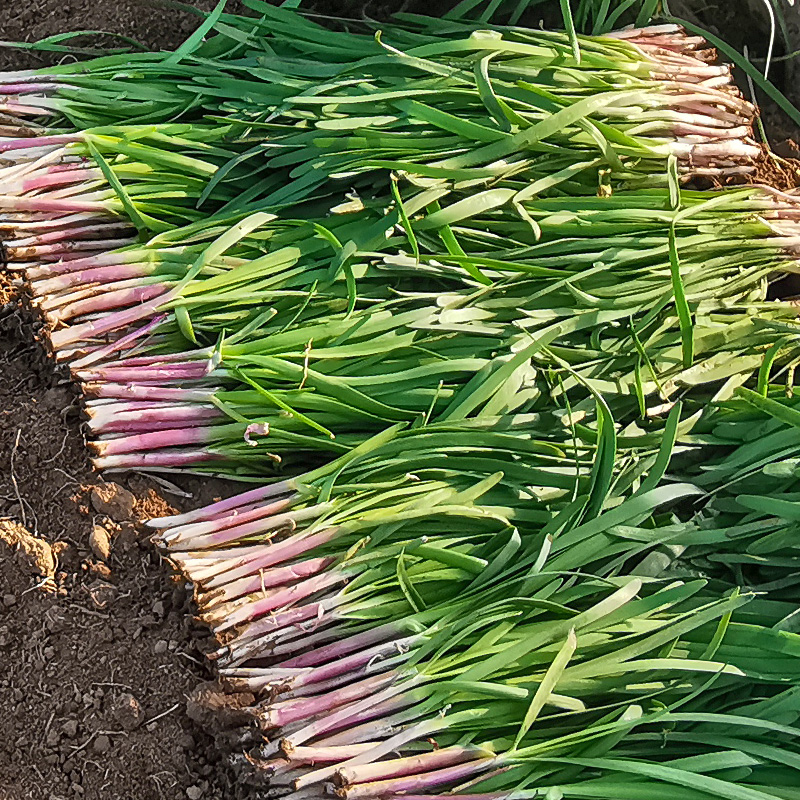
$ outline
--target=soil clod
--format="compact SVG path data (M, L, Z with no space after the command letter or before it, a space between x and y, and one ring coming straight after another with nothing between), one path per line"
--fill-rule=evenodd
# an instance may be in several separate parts
M105 560L109 560L111 549L111 538L107 529L100 525L94 525L90 534L89 541L90 548L96 557Z
M112 482L92 487L90 498L93 507L99 514L103 514L118 522L128 521L132 518L136 500L135 496L128 490L118 484Z

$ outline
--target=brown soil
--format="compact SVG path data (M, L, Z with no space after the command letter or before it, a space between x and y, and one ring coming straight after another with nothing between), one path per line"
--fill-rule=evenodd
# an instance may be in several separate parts
M225 488L214 482L187 482L193 498L172 497L143 477L130 476L120 480L121 488L106 484L92 470L86 457L77 404L70 387L54 371L36 340L30 318L11 303L3 307L0 323L0 709L0 800L88 800L202 797L210 799L235 797L230 777L210 739L186 716L186 696L208 675L201 656L206 633L192 622L185 588L173 583L137 520L210 500Z

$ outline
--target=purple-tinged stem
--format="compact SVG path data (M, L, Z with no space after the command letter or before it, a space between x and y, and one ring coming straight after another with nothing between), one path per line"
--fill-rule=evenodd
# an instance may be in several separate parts
M420 703L429 697L425 690L414 690L379 704L358 716L344 725L338 726L316 744L327 746L343 746L366 741L382 741L397 734L419 716L417 709Z
M48 98L39 96L29 95L25 98L25 102L19 102L13 98L21 96L16 96L0 97L0 112L11 114L15 116L22 116L27 115L37 117L47 114L52 115L53 111L58 108L57 102Z
M314 738L343 724L361 720L360 714L368 713L381 703L411 689L422 679L419 677L390 684L383 689L374 694L367 695L361 694L361 699L329 713L318 719L314 719L308 724L284 738L292 745L304 744ZM367 680L398 681L399 674L390 673ZM328 709L322 707L317 710L320 714ZM392 752L395 748L391 747L385 753Z
M305 672L292 682L291 689L307 686L311 686L328 681L346 674L351 674L362 669L370 669L373 665L383 661L390 657L407 654L409 650L424 638L420 635L415 635L387 643L381 644L359 653L355 653L332 663L314 668L309 672Z
M115 266L134 263L146 263L141 250L132 250L127 252L104 253L89 256L63 263L57 263L33 267L29 271L30 280L34 281L46 278L50 278L56 275L81 270L93 269L98 267Z
M13 150L22 149L37 148L46 146L63 145L82 141L83 138L81 134L69 134L67 135L57 135L33 137L27 137L15 140L7 141L0 141L0 152L8 152Z
M169 315L161 314L156 316L143 326L128 333L111 343L92 350L84 354L73 363L73 369L80 369L103 361L118 351L127 349L133 346L137 340L152 333L168 319ZM190 398L181 398L187 400Z
M18 260L58 260L70 254L79 253L83 254L88 251L101 251L114 250L132 244L136 241L135 237L109 240L84 239L65 241L54 244L12 248L8 248L9 256Z
M27 215L27 219L6 220L0 217L0 231L7 231L19 235L31 235L62 230L66 232L76 229L86 225L121 224L130 227L128 222L99 216L92 213L83 213L68 215ZM39 271L47 275L52 274L51 265L44 267L31 266L31 272L38 275Z
M496 758L488 757L422 774L360 784L337 789L336 794L345 800L365 800L369 798L381 798L390 793L402 794L408 792L419 792L459 782L488 770L494 765Z
M106 285L94 284L86 286L65 290L56 294L33 297L33 302L41 311L51 312L77 301L100 294L108 290ZM113 288L129 288L137 286L142 282L138 279L126 281L121 281L109 285Z
M294 636L286 635L270 649L270 657L275 659L296 653L298 650L302 650L308 648L317 648L329 643L332 638L339 638L339 635L332 631L323 628L318 630L313 633L305 633L301 631L296 632Z
M313 697L270 704L260 715L265 728L277 728L295 722L317 717L323 714L332 716L338 714L348 717L348 708L355 700L357 705L369 702L370 697L377 697L381 690L391 685L397 678L397 673L388 673L383 675L373 676L357 682L338 690Z
M294 482L288 480L271 484L248 491L183 514L167 517L155 518L147 522L148 527L165 528L175 527L197 521L219 518L222 515L241 507L257 502L294 491Z
M28 83L6 83L0 84L0 89L3 95L40 94L57 91L62 86L57 83L37 82L30 82Z
M158 400L181 402L197 402L210 403L216 392L209 390L193 390L181 388L152 386L139 386L135 384L117 384L92 382L84 384L83 388L84 394L88 397L130 400L135 399Z
M219 593L226 591L231 584L224 576L214 582L223 588L208 591L205 587L214 579L234 572L241 573L242 569L247 569L246 578L257 577L259 581L258 589L282 587L292 580L301 580L317 574L337 559L332 556L314 558L284 566L265 569L257 565L263 560L264 552L272 546L261 543L251 546L188 552L185 556L179 553L169 556L181 565L182 570L197 585L199 592L206 598L215 596ZM213 558L217 553L224 554L220 559Z
M231 661L242 663L245 659L254 658L263 649L268 647L270 643L269 636L289 627L299 627L307 623L311 623L307 628L313 631L315 625L321 623L327 614L331 613L340 605L345 604L345 598L339 595L280 612L250 623L243 627L231 641L227 642L223 652L219 652L215 657L219 658L227 653Z
M200 615L202 620L210 626L217 635L242 623L254 621L276 610L288 607L317 593L347 581L348 575L334 571L313 576L292 587L277 589L267 593L267 596L242 604L232 608L226 603Z
M153 284L130 288L107 291L68 304L50 313L48 318L56 321L63 322L87 314L112 310L140 303L145 302L160 294L168 287L164 284Z
M120 437L112 439L94 441L90 443L90 447L98 456L105 457L124 455L187 445L208 443L214 438L209 427L192 427L166 430Z
M397 793L399 794L388 793L382 796L386 800L443 800L443 798L450 798L453 800L509 800L512 796L516 798L525 797L517 791L508 790L504 791L481 793L466 793L450 794L444 795L440 792L433 794ZM535 792L526 796L532 800L538 794L537 790L533 790Z
M415 775L475 761L477 759L484 759L494 755L479 747L457 745L401 758L339 769L334 776L334 781L339 787L367 783L410 775Z
M55 311L80 300L95 297L113 291L132 289L150 285L158 282L157 278L136 278L104 284L94 284L65 290L56 294L34 298L34 303L40 308L47 311Z
M259 557L263 549L263 544L256 544L202 551L182 551L169 553L169 558L174 562L185 572L192 575L193 580L197 582L203 576L214 575L219 570L224 570L230 568L232 564L243 564L247 559ZM163 539L159 542L164 545Z
M223 516L222 515L210 520L190 523L173 527L165 537L165 541L172 542L177 542L197 536L219 531L264 518L272 515L278 511L283 511L300 497L296 493L287 498L282 498L269 503L259 503L237 509Z
M222 457L204 450L176 450L147 453L137 453L93 458L92 462L97 470L133 470L167 468L182 468L220 459Z
M101 381L106 381L114 383L145 383L178 382L189 379L195 379L208 377L214 369L214 364L209 360L204 361L192 361L184 363L173 363L166 365L157 364L139 367L118 366L113 365L84 370L72 370L77 378L84 382Z
M255 592L284 585L292 581L310 577L326 569L337 560L333 557L320 557L306 560L293 565L265 570L261 570L256 574L233 581L220 588L204 594L198 600L203 606L209 608L217 603L236 599Z
M93 432L114 433L125 433L137 431L145 432L161 426L174 427L178 422L185 426L203 425L209 420L221 418L223 413L212 405L190 404L161 406L151 404L147 406L127 411L115 409L104 414L92 409L86 409L90 415L88 426Z
M47 171L45 175L40 175L20 181L19 189L23 192L34 191L83 182L99 181L104 179L103 173L99 169L83 167L79 169L59 170L55 169Z
M211 533L193 537L189 540L191 549L201 550L225 544L237 540L288 528L293 531L299 523L320 516L332 508L331 503L321 503L298 510L276 515L265 520L257 520ZM291 543L297 540L295 535L269 548L273 552L287 553L280 560L287 560L307 551L306 543L302 543L302 549L295 550ZM188 540L180 536L170 542L171 546ZM324 531L314 535L318 537L324 537L328 532ZM298 535L304 538L313 538L304 532ZM275 565L277 561L270 563L262 563L263 567ZM322 541L330 540L323 538Z
M177 362L181 363L195 361L200 361L207 362L213 357L214 353L211 348L206 348L201 350L185 351L174 353L165 353L147 356L134 356L123 358L115 362L113 366L123 367L136 367L166 364Z
M305 746L291 747L287 742L287 748L282 752L283 756L291 762L307 764L324 763L339 763L365 752L376 744L368 742L353 745L329 747L319 746Z
M173 299L177 294L177 290L173 289L159 297L134 308L116 312L105 316L101 319L53 332L51 336L52 347L57 350L78 342L88 340L100 335L127 327L138 321L155 315L161 306Z
M87 200L69 200L11 196L0 194L0 208L9 208L19 210L40 211L58 213L99 212L110 215L114 214L112 207L107 202Z
M264 545L262 554L256 559L251 559L247 563L214 576L204 583L205 589L210 590L238 578L249 575L258 570L276 566L284 562L291 561L319 546L326 544L335 538L339 533L339 527L333 527L311 534L304 531L288 537L281 542ZM277 517L290 518L293 514L282 514ZM196 547L193 540L191 549L201 549ZM258 532L265 532L263 526ZM280 523L286 525L285 519ZM225 533L231 530L227 529Z
M321 665L329 661L338 660L349 654L374 645L383 643L403 633L407 632L402 624L397 622L391 622L335 642L281 662L280 667L301 668Z
M406 659L406 656L397 656L389 660L376 662L380 666L378 668L370 664L354 673L348 673L337 676L326 681L303 686L295 689L278 691L281 687L277 687L273 697L273 701L279 701L304 698L316 695L321 695L336 689L353 681L371 675L381 674L390 670L397 666L401 666Z
M218 650L209 658L220 659L220 666L233 667L241 666L255 658L259 659L270 658L275 644L291 642L295 647L301 641L320 634L335 635L343 621L337 607L344 604L347 596L337 593L320 601L323 608L322 615L312 621L288 626L262 633L258 636L253 638L240 637L230 643L226 650ZM261 622L251 623L257 626Z
M425 719L415 724L404 727L371 750L357 756L339 767L340 769L352 767L377 761L385 756L397 751L406 744L415 740L426 739L447 725L441 716L437 715L432 719ZM338 769L334 766L322 768L304 776L296 781L296 788L301 788L330 779Z
M7 246L23 246L36 243L45 244L66 241L76 239L109 239L111 234L126 233L131 234L132 226L124 220L114 221L78 226L56 228L56 229L42 232L30 233L26 232L26 238L7 242Z

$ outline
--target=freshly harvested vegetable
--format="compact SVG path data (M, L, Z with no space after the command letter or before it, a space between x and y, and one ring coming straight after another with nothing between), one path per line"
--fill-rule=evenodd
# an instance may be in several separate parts
M391 424L540 410L554 406L593 414L592 390L603 394L622 425L661 414L657 409L683 392L700 407L719 391L730 393L759 369L763 355L780 337L776 330L796 313L793 305L766 301L767 279L795 270L794 205L787 199L753 188L722 193L680 192L681 208L672 210L668 190L616 193L610 198L517 200L511 189L488 190L500 199L492 209L480 195L412 215L411 236L403 230L400 212L379 218L369 209L335 218L314 224L269 220L252 232L272 251L258 259L230 265L182 250L168 268L187 270L176 259L199 258L209 276L147 278L156 300L145 304L124 295L129 308L56 331L50 339L73 364L75 377L84 383L98 467L228 469L241 475L271 473L288 457L342 453ZM71 302L60 306L58 293L42 302L63 325L70 310L95 306L117 293L73 301L70 272L33 281L34 292L62 288ZM115 323L125 324L119 346L80 341L77 336L113 331ZM182 333L217 343L181 353ZM105 364L102 359L142 341L137 354ZM128 334L128 324L146 324Z
M797 270L799 208L796 196L758 185L705 192L684 188L689 180L752 177L762 152L750 138L753 113L703 40L670 25L578 38L568 12L564 34L493 24L494 2L466 23L480 3L466 0L442 20L404 14L378 32L365 22L330 31L292 10L244 0L257 18L225 14L222 4L176 53L123 55L0 77L4 111L24 120L0 128L0 221L6 266L24 275L48 326L48 344L83 387L96 465L101 469L186 470L273 483L151 525L166 556L194 587L198 614L219 640L214 659L224 690L254 696L244 712L251 722L227 737L269 797L500 800L548 798L797 800L800 662L795 545L800 414L789 397L798 350L795 304L768 299L769 283ZM610 6L605 2L577 22L606 25Z
M547 458L545 444L528 439L531 423L520 419L514 428L493 422L452 429L436 425L378 440L304 478L255 490L177 518L153 521L172 559L197 583L199 608L220 637L221 675L231 690L254 692L262 698L250 711L255 725L267 738L252 763L273 790L322 794L325 787L343 797L383 797L412 791L434 795L470 780L468 795L493 797L535 779L556 786L580 786L597 775L563 767L591 753L573 747L607 735L609 744L593 757L620 752L609 768L634 769L644 753L654 760L651 777L660 780L682 766L669 744L648 751L648 734L663 718L675 720L684 757L693 735L694 711L717 736L730 735L729 725L758 725L740 717L708 714L709 703L721 710L720 693L733 695L753 677L776 689L798 670L788 653L797 651L800 639L763 628L764 612L756 609L747 625L732 622L730 616L752 599L735 593L725 600L711 600L701 579L685 583L619 574L620 564L633 561L644 565L661 529L645 522L656 508L697 491L687 485L641 490L597 515L589 511L601 469L581 479L580 460ZM747 659L747 645L757 641L767 659ZM641 524L651 532L650 545L630 535ZM563 766L541 770L552 759ZM660 678L645 681L658 668Z
M5 96L2 110L33 121L0 129L0 153L12 163L0 175L0 209L11 262L50 261L109 250L127 240L126 216L141 236L200 219L220 206L232 214L280 207L352 188L390 200L389 170L420 184L473 189L511 177L520 182L543 181L537 192L595 193L598 188L659 182L668 156L675 156L681 177L749 174L761 152L749 137L754 109L738 95L727 67L711 65L701 41L674 26L581 40L577 56L568 35L512 28L483 31L464 23L417 19L383 29L382 37L329 31L288 10L250 2L261 18L216 16L219 32L202 45L197 37L176 53L110 57L58 67L46 74L12 73L0 77Z
M274 147L285 154L268 165L301 164L289 151L298 148L304 162L317 152L314 166L301 182L306 193L325 159L340 162L325 171L324 179L342 169L342 163L369 154L362 169L380 168L379 159L427 165L433 172L456 169L499 173L535 168L514 155L530 149L529 161L577 160L571 150L601 150L614 171L622 170L621 159L633 169L659 173L665 155L676 154L688 172L718 158L724 168L757 156L759 150L746 142L754 110L733 87L728 67L713 65L702 38L687 36L677 25L620 32L603 39L503 26L487 30L474 23L412 16L383 27L379 34L330 31L294 12L247 0L260 17L221 16L216 23L216 35L202 44L196 37L176 53L115 56L55 68L46 73L11 73L2 78L8 98L2 110L22 116L67 118L83 129L133 121L149 123L213 113L237 120L249 139L260 130L272 135L247 154L248 160ZM424 130L439 131L428 140L420 141Z

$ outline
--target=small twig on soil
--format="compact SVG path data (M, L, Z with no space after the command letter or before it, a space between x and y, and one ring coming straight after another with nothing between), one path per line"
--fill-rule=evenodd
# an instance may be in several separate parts
M206 666L203 662L196 658L183 651L178 651L177 655L181 656L198 665L199 666L204 667Z
M71 475L65 470L61 469L61 467L52 467L56 472L60 472L62 475L66 475L76 486L80 486L82 484L78 479Z
M64 470L60 468L54 468L55 471L60 472L68 478L69 478L71 482L77 485L80 485L80 481L75 478Z
M159 720L176 710L180 707L180 703L176 703L167 710L148 720L143 723L145 727L150 724Z
M82 750L91 743L97 734L97 732L91 734L87 740L82 744L74 747L72 755L76 754Z
M15 468L15 460L19 445L21 434L21 428L17 430L15 441L10 458L10 475L15 492L20 508L21 521L24 527L27 527L27 520L23 500L19 488Z
M53 495L53 499L54 498L62 491L66 488L71 485L69 482L66 482L58 489L56 491Z
M12 395L16 394L18 389L25 383L30 379L27 375L21 379L11 390Z
M113 731L99 730L92 733L86 741L80 745L76 746L73 750L72 754L73 756L88 746L92 742L94 738L100 735L111 736L128 736L128 731Z
M148 777L152 779L156 784L158 786L159 792L163 793L163 787L161 781L157 776L165 775L169 776L172 780L172 784L167 788L171 788L177 785L177 780L174 774L165 770L159 772L151 774Z
M77 604L70 604L70 607L92 616L98 617L102 619L109 619L110 615L91 610Z
M45 576L40 582L23 591L20 596L23 596L29 592L42 588L44 588L48 591L55 591L57 587L54 580L51 576Z
M103 687L118 687L126 689L133 692L133 689L130 685L111 681L113 682L93 682L90 686Z
M64 452L69 435L69 430L67 430L64 435L61 446L58 452L51 458L41 462L42 465L46 465L51 463L57 459Z
M42 735L42 739L46 738L47 734L49 731L52 723L55 716L55 710L53 710L47 722Z

